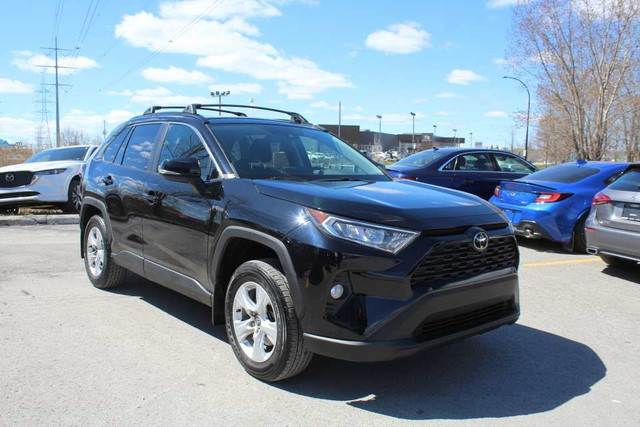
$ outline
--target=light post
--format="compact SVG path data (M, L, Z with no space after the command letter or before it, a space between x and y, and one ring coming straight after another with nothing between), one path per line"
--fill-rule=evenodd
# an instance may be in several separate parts
M455 146L457 144L456 139L457 129L452 129L454 133L453 141Z
M473 132L470 132L470 147L473 148Z
M530 92L527 86L524 82L517 78L508 76L502 76L504 77L502 78L515 80L522 84L525 88L527 92L528 97L527 112L526 126L525 143L524 157L526 161L528 154L528 138L529 130L530 108Z
M380 115L376 115L376 116L379 120L379 127L378 140L378 144L381 148L382 146L381 127L381 122L382 116Z
M219 109L221 109L221 99L222 97L230 95L230 91L212 91L210 93L212 97L216 97L216 95L219 99ZM221 111L219 111L219 116L221 116Z
M412 148L415 152L416 147L415 144L415 118L416 114L414 112L410 112L410 113L412 117Z

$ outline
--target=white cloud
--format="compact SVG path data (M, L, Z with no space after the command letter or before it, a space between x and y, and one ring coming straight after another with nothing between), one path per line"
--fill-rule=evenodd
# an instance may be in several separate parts
M412 102L414 104L423 104L428 102L428 99L426 98L416 98L418 99L413 99Z
M26 51L14 52L14 57L12 64L23 70L40 73L44 70L47 74L54 74L56 70L52 67L55 65L55 60L43 54ZM100 66L94 59L82 56L78 56L75 60L72 56L58 58L58 65L61 67L74 67L72 68L59 68L59 74L66 75L73 74L81 70L95 68ZM40 66L48 66L44 68Z
M483 116L489 118L505 118L509 116L506 112L499 110L492 110L484 113Z
M110 96L126 96L128 97L133 95L133 93L131 90L127 89L120 91L107 91L106 94Z
M421 28L420 24L413 22L403 24L395 24L390 26L386 29L376 31L368 35L365 43L368 48L394 54L405 54L418 52L424 48L431 46L429 33Z
M137 103L150 106L153 105L187 105L193 103L208 104L215 103L213 98L201 96L191 96L176 94L169 90L163 87L155 87L157 88L145 89L139 89L134 91L131 97L131 102Z
M485 79L483 76L477 74L471 70L453 69L447 77L447 81L452 84L468 85L469 83L477 81L481 81Z
M435 98L444 99L449 99L458 98L461 96L457 94L452 92L443 92L435 95Z
M35 138L37 123L31 120L22 118L0 117L0 137L1 137L12 142L21 141L33 141Z
M261 93L264 89L260 84L247 82L248 83L221 84L217 84L214 86L210 86L209 89L211 91L219 90L224 91L230 91L231 95L244 94L257 94Z
M528 2L528 0L491 0L487 3L486 7L490 9L492 9L508 7Z
M209 83L213 81L212 77L202 72L195 70L191 71L173 66L165 69L161 68L156 68L150 67L142 70L141 74L145 79L156 82L165 83L192 84L196 85Z
M100 114L95 112L78 109L73 109L61 118L61 124L62 128L68 127L82 130L90 135L102 135L103 125L103 121L106 121L107 130L120 124L139 114L124 110L111 110L105 114Z
M160 49L166 53L193 55L197 57L196 65L227 72L243 74L258 80L271 80L277 82L278 92L292 99L308 99L319 93L336 88L350 88L354 86L344 75L324 70L310 59L286 55L283 51L269 44L258 41L255 37L259 35L258 29L245 20L250 18L278 16L280 13L271 2L254 0L229 1L221 3L219 8L215 8L206 13L206 18L190 28L188 32L179 32L212 3L202 0L189 0L185 2L163 2L158 16L151 13L141 12L131 15L126 15L116 27L115 34L117 38L126 40L130 45L154 51Z
M436 115L441 116L452 116L457 114L457 112L453 111L438 111L436 114Z
M11 93L16 94L31 93L33 90L32 86L21 82L16 80L12 80L4 78L0 78L0 93L7 94Z
M364 111L364 108L360 106L354 106L352 110L357 112L361 112Z

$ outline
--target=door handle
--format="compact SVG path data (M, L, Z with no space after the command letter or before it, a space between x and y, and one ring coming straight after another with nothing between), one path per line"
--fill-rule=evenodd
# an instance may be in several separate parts
M102 178L102 182L106 185L112 185L114 183L113 179L111 175L109 175L107 176Z

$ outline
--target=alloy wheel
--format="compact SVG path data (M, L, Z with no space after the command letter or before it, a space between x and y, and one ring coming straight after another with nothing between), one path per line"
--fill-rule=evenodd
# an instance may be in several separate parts
M98 227L92 227L89 232L87 237L86 254L89 270L94 277L98 277L103 273L105 262L105 246L104 239L100 230Z
M243 284L236 291L233 303L233 329L239 346L247 357L258 363L266 362L273 354L278 338L277 318L273 303L264 288L258 284L250 281Z

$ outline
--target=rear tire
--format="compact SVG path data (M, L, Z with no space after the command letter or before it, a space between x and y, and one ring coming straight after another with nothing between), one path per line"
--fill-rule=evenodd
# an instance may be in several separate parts
M3 215L14 215L18 214L19 210L18 206L8 205L6 206L0 206L0 214Z
M628 259L612 256L600 254L601 259L610 267L632 267L638 264L637 262Z
M307 367L313 356L304 346L302 331L293 304L287 279L269 260L255 260L243 263L232 275L225 299L225 315L227 336L237 359L249 374L263 381L274 382L297 375Z
M586 234L585 229L585 224L587 216L585 215L578 221L575 227L573 235L573 252L580 253L582 254L587 252Z
M111 257L110 247L106 239L106 228L104 220L101 216L95 214L88 222L85 228L83 247L85 269L89 279L96 288L103 289L114 288L123 285L127 270L114 263Z

